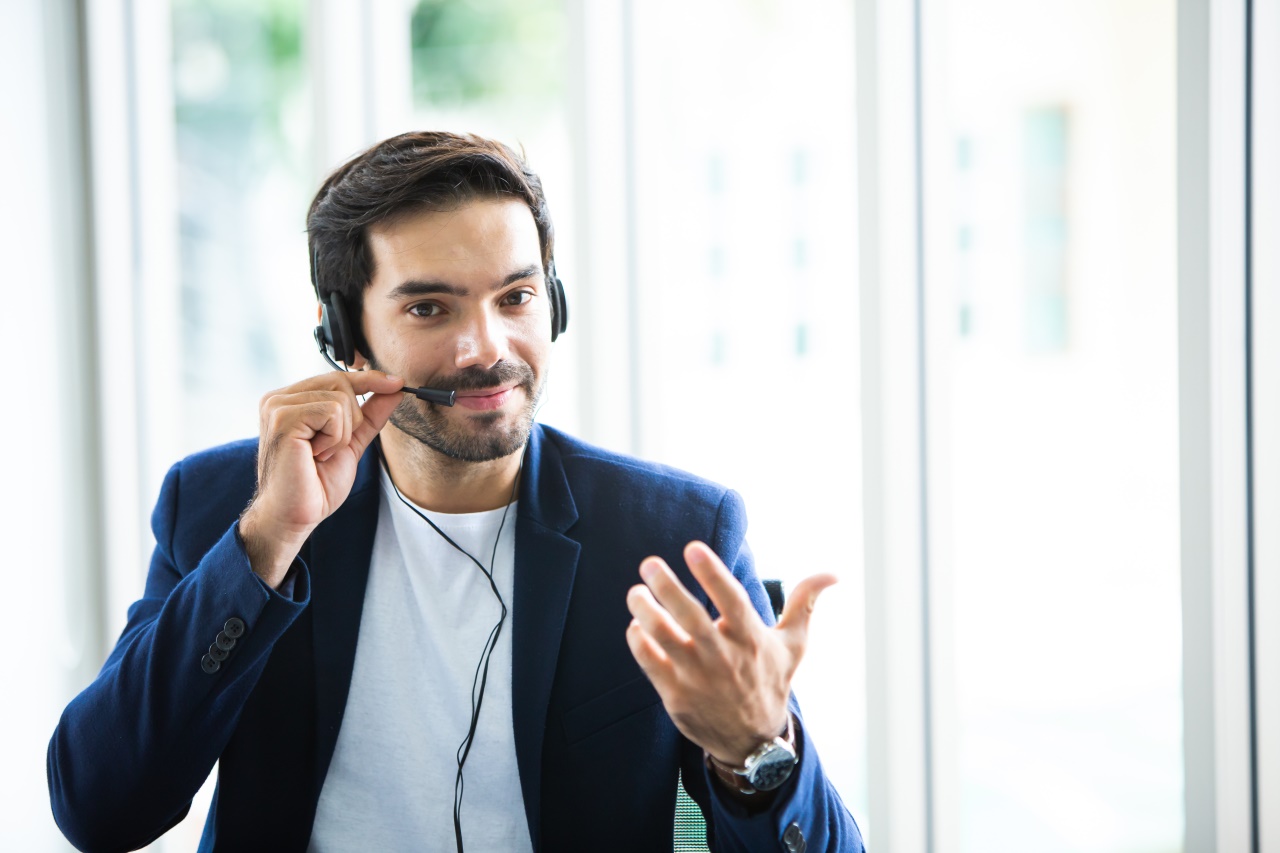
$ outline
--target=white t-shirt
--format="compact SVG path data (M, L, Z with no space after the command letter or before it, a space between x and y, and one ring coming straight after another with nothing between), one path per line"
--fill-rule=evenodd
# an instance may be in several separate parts
M472 686L487 638L500 617L500 607L482 571L397 498L384 470L378 520L348 700L331 763L320 796L309 849L315 853L357 850L454 852L453 802L458 750L470 726ZM492 655L476 736L465 764L461 816L464 844L468 853L532 851L517 767L512 716L511 654L514 553L517 505L507 508L497 549L495 579L509 612ZM419 509L460 546L488 567L504 509L467 514L441 514Z

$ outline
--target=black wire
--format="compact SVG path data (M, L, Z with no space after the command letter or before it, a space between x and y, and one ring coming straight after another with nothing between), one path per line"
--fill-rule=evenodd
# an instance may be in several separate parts
M515 497L523 467L523 455L512 489L511 494L503 512L491 554L490 566L487 570L480 561L459 545L413 504L405 498L393 480L379 440L377 450L380 463L400 501L423 520L450 545L473 562L481 571L489 582L491 590L500 604L500 618L488 636L473 678L471 694L471 717L467 734L456 753L457 769L455 780L454 809L454 825L457 853L463 853L463 843L461 826L461 803L465 787L463 767L471 749L478 726L478 720L486 685L490 661L508 614L508 608L496 584L493 572L496 564L496 554L511 504Z
M1254 419L1254 329L1253 324L1254 286L1253 265L1254 227L1253 179L1254 27L1255 14L1253 0L1245 0L1244 103L1244 282L1245 430L1246 528L1247 614L1250 747L1251 850L1256 853L1261 850L1258 729L1257 612L1256 518Z

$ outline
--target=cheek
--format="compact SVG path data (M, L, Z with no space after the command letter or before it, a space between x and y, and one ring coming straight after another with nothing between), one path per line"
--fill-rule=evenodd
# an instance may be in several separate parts
M507 326L508 345L515 354L532 365L546 363L554 346L550 340L551 322L549 314L544 311L522 317Z
M552 359L553 347L547 332L539 326L537 331L528 330L517 339L513 338L512 342L514 351L539 374L545 373Z
M448 339L443 336L430 336L390 325L378 330L381 335L370 344L380 354L389 359L393 358L401 362L418 362L446 358L448 353Z

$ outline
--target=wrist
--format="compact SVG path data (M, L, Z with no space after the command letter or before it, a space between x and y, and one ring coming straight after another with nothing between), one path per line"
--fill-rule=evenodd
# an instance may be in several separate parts
M284 581L301 547L299 543L296 547L284 537L273 535L264 529L251 504L241 516L237 524L237 535L249 561L252 571L274 590Z
M749 756L764 742L768 742L776 737L786 739L792 737L792 724L791 715L788 708L784 720L778 725L736 739L731 743L727 741L719 746L710 748L704 747L704 754L726 768L741 767Z

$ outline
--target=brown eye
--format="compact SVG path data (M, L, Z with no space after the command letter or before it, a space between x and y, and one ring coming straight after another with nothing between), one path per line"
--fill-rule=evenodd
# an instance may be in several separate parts
M414 316L422 318L436 316L443 310L437 303L418 303L408 307L408 312Z

